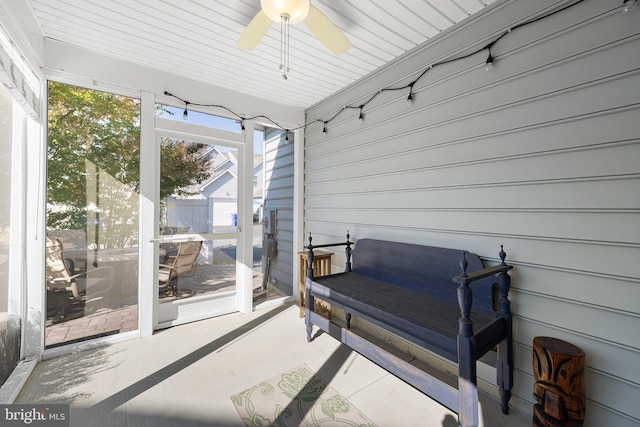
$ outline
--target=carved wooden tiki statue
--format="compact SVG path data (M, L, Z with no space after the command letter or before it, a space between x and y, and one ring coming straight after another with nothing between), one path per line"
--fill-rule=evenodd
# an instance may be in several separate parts
M585 355L581 349L569 343L550 337L535 337L533 341L533 369L535 382L534 389L534 396L537 403L534 407L533 426L553 427L562 426L568 427L582 426L585 413L585 394L584 377Z

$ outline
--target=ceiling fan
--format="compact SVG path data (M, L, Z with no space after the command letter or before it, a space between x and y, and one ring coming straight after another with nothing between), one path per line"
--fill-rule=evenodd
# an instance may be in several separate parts
M281 61L280 68L284 70L283 78L287 79L287 73L289 69L288 59L289 53L289 25L303 21L319 41L323 43L333 54L339 55L345 52L350 48L351 44L344 34L321 12L317 8L310 4L310 0L261 0L261 9L248 25L237 42L237 47L244 50L250 50L256 47L268 30L273 22L281 22Z

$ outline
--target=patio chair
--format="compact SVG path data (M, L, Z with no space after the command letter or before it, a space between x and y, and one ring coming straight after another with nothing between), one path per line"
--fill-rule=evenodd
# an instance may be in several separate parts
M69 270L73 274L86 270L86 259L79 261L78 255L85 255L88 251L87 237L85 230L79 229L49 229L46 236L58 239L64 247L65 261Z
M167 258L172 263L160 264L159 273L158 272L160 292L165 292L172 291L174 297L178 297L178 286L179 278L191 276L195 274L197 265L196 262L202 246L202 241L194 242L180 242L178 245L177 253Z
M95 268L75 274L71 271L68 263L65 259L63 245L59 239L46 236L46 282L48 301L48 312L53 315L58 314L64 317L74 303L84 303L99 300L109 293L113 286L114 272L113 268L108 266Z
M161 263L168 264L169 262L169 257L174 257L177 253L179 244L171 242L160 244ZM163 235L168 235L185 234L190 232L191 228L188 226L182 227L178 227L168 226L163 228Z

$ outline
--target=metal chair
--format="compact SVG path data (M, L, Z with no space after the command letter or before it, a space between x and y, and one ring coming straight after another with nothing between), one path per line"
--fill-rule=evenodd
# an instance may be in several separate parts
M161 292L165 292L172 291L173 296L178 296L178 286L179 278L191 276L195 274L197 265L196 262L202 246L202 241L194 242L179 242L178 249L176 255L167 257L171 264L160 264L158 276L159 278L159 288Z
M46 236L46 283L48 299L48 312L61 314L63 317L74 303L100 300L110 292L113 286L114 272L113 268L108 266L89 269L73 275L65 258L63 245L59 239ZM53 300L57 300L57 304L52 304ZM55 313L51 310L55 308Z

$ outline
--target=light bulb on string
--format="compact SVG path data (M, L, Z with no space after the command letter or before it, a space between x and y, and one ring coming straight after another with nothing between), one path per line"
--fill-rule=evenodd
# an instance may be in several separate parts
M625 0L623 4L623 12L629 12L635 9L637 5L637 1L635 0Z
M328 123L324 122L323 123L323 128L322 132L324 136L325 135L327 134L327 128L326 124Z
M364 120L364 117L362 109L362 105L360 108L359 119L359 120L361 124Z
M189 102L185 102L185 108L183 114L183 120L187 120L188 118L188 106Z
M409 91L406 103L407 106L411 106L413 103L413 97L412 93L413 83L409 85Z
M490 51L486 61L485 68L486 71L492 71L494 68L494 59Z

